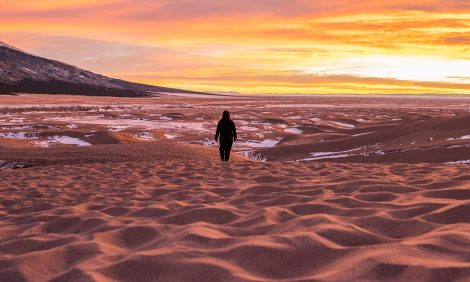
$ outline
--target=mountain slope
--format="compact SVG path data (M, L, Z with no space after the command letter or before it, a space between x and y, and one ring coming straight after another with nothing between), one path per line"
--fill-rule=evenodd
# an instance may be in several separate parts
M200 93L192 91L154 86L129 82L122 80L111 78L78 68L74 66L57 61L47 59L32 55L0 41L0 94L17 93L63 94L101 96L145 96L153 92L186 93Z

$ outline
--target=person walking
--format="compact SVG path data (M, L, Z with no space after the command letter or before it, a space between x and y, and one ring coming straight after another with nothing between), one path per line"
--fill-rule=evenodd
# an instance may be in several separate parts
M229 161L231 148L232 148L233 142L237 140L237 135L235 123L230 119L230 114L228 111L224 111L222 115L222 119L218 123L215 138L216 141L219 141L219 145L220 157L222 161Z

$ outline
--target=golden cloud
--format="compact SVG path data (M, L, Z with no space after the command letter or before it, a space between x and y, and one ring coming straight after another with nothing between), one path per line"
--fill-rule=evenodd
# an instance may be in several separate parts
M467 61L470 57L470 2L454 0L376 1L340 0L336 1L316 0L294 0L290 1L272 0L247 1L231 0L212 1L206 0L174 0L150 1L111 0L32 1L0 2L0 39L25 50L76 64L82 67L107 74L142 82L201 90L231 90L243 92L350 93L470 93L465 77L470 77ZM435 72L427 71L434 67L445 71Z

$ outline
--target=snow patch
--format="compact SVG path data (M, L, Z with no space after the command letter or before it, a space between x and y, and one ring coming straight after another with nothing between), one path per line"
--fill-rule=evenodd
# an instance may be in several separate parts
M7 133L0 133L0 138L21 139L38 139L39 135L39 133L37 132L9 132Z
M0 169L12 169L23 168L29 166L25 163L19 162L10 162L2 160L0 160Z
M256 140L250 140L238 142L238 146L248 147L255 148L263 148L274 147L280 142L279 140L269 139L265 139L260 141Z
M355 134L352 136L356 137L359 136L367 135L375 132L366 132L364 133Z
M355 154L351 154L352 152L356 152L361 148L357 148L357 149L348 150L344 151L332 152L314 152L310 153L311 157L303 159L297 160L300 161L312 161L326 159L332 159L343 158L357 155Z
M168 134L165 133L164 136L168 139L174 139L178 137L178 135Z
M470 160L460 160L462 161L447 162L444 164L463 164L470 165Z
M146 141L153 140L155 139L153 133L149 132L143 132L137 135L136 136L137 139Z
M108 125L107 127L112 131L119 132L131 127L132 126L126 125Z
M207 139L205 139L201 142L203 145L210 146L216 146L217 144L217 142L213 139L205 138Z
M446 139L446 141L450 141L461 140L466 140L470 139L470 135L465 135L459 138L450 138Z
M238 153L243 156L254 160L262 162L266 162L267 160L267 158L263 156L259 153L255 151L252 151L248 150L246 151L239 151Z
M356 126L351 124L339 122L331 122L334 124L340 127L347 128L355 128Z
M287 128L283 130L286 132L296 134L302 134L303 132L303 131L297 128Z
M34 144L42 148L47 148L60 144L68 145L83 146L91 146L91 144L82 140L81 139L67 136L62 136L54 135L56 136L51 136L47 138L47 140L40 141L36 141L32 142Z

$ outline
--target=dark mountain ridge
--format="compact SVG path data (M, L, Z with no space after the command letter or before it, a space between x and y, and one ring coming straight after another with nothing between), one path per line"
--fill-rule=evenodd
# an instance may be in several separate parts
M134 83L101 75L67 64L58 61L47 59L27 53L21 50L0 41L0 94L24 93L51 94L85 95L94 96L114 96L137 97L148 96L154 93L164 92L171 93L206 94L199 92Z

